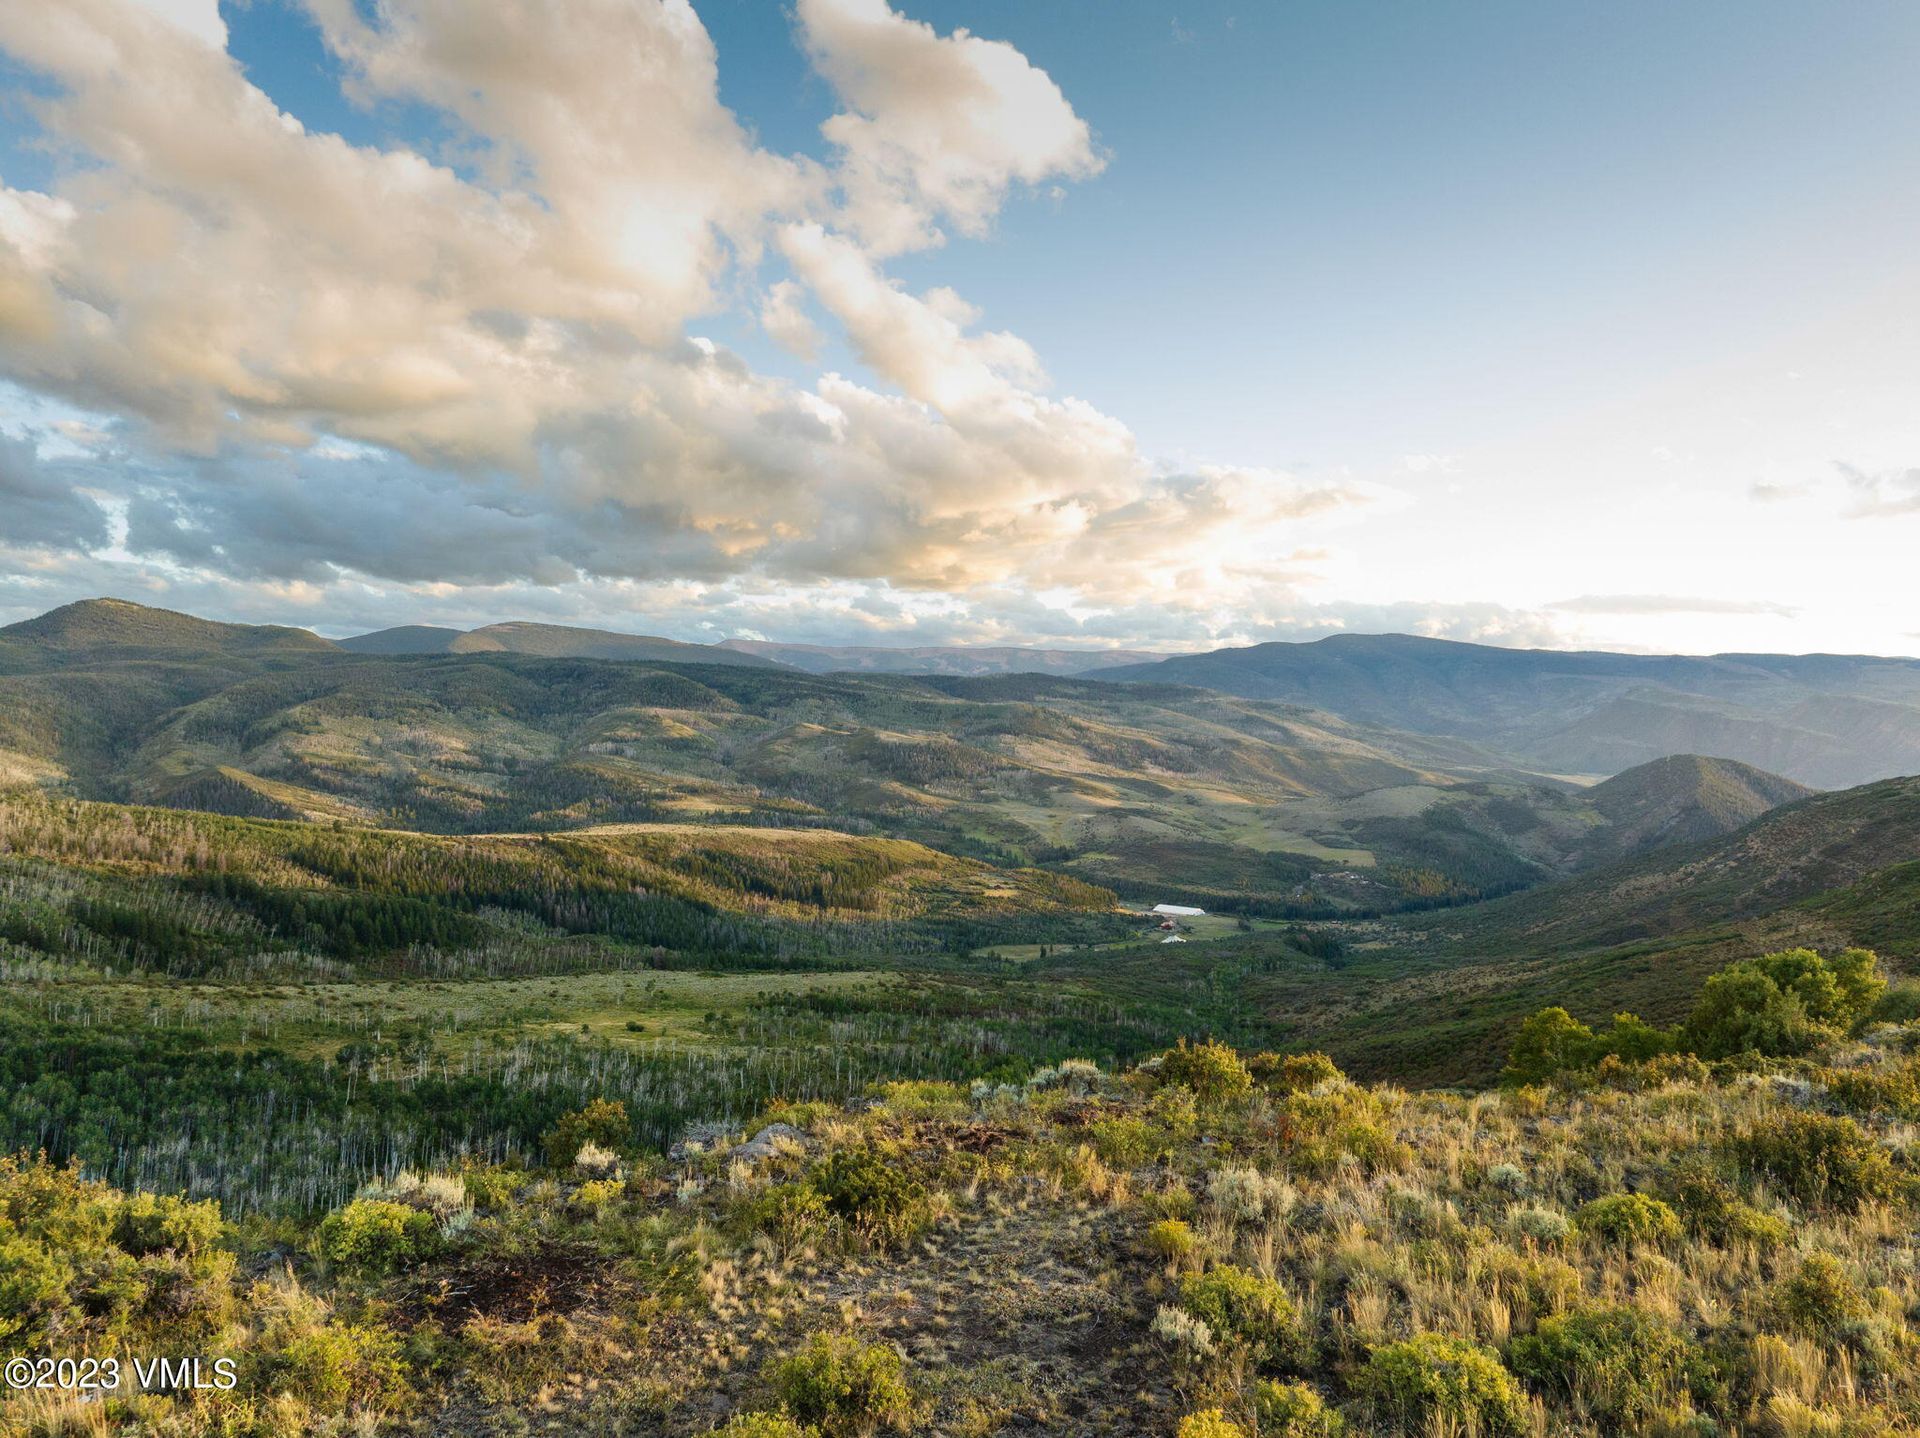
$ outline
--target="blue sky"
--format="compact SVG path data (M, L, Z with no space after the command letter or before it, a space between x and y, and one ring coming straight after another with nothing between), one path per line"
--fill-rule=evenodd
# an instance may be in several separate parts
M523 614L698 636L713 630L874 642L1009 639L1176 647L1384 626L1509 642L1695 649L1920 648L1901 570L1920 529L1915 333L1920 12L1901 4L1362 4L902 3L694 3L700 42L674 59L690 100L635 111L610 141L570 148L555 135L645 91L654 0L526 8L553 30L632 26L624 63L579 91L488 66L452 73L489 44L541 50L529 32L465 32L432 0L224 5L215 28L201 0L73 0L78 23L125 43L159 11L225 43L222 82L367 155L417 153L466 185L476 206L524 188L552 215L584 214L581 265L543 280L554 290L607 278L591 219L651 208L661 166L621 148L633 139L765 176L699 203L726 260L663 287L664 325L737 361L754 398L674 395L680 376L601 368L609 332L638 333L633 305L474 302L461 321L486 326L503 307L564 325L599 414L557 397L492 446L455 442L450 413L378 417L302 388L342 345L294 353L312 318L291 304L266 333L233 328L248 380L198 373L151 394L79 373L191 347L127 319L122 344L13 365L7 428L32 448L42 509L76 493L106 516L108 540L76 521L15 562L0 608L23 613L109 579L236 614L341 627L428 617L477 622ZM256 245L309 222L237 152L231 176L145 161L138 86L0 29L8 61L0 181L105 216L134 203L245 207ZM365 506L368 526L485 522L466 552L493 556L444 583L343 533L336 546L294 532L342 504ZM740 406L774 429L832 409L838 449L775 456L738 438ZM765 303L784 281L814 343L782 347ZM673 416L671 445L629 414L636 386ZM323 294L356 252L346 238L304 280ZM939 188L946 145L970 155L961 202ZM422 338L408 378L460 364ZM921 406L929 432L910 436L882 398ZM794 510L775 522L750 497L754 477ZM735 119L742 136L713 149L712 115ZM864 151L822 131L853 115ZM967 97L1012 75L999 109ZM448 97L503 86L478 112ZM905 480L935 442L955 452ZM430 74L416 56L453 39Z

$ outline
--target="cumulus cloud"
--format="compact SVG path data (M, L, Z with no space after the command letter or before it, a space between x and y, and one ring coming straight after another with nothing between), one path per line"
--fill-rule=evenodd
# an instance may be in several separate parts
M817 358L824 338L806 310L805 289L793 279L783 279L770 286L760 305L758 317L764 331L785 349L802 360L811 361Z
M950 37L900 15L883 0L799 0L796 12L807 51L849 107L826 121L822 133L842 154L840 179L851 229L880 255L938 244L942 220L971 236L984 232L1012 184L1090 177L1104 167L1089 130L1051 78L1012 46L957 30Z
M1798 611L1791 607L1768 601L1654 594L1623 594L1619 595L1585 595L1556 601L1547 607L1561 612L1602 615L1708 614L1794 616Z
M73 464L44 462L33 439L0 434L0 529L0 541L13 548L36 547L88 549L104 545L108 537L107 515L100 505L76 487L83 476Z
M1157 465L1121 421L1051 387L1037 354L946 287L913 292L885 272L887 256L986 227L1014 187L1095 174L1102 164L1087 128L1049 77L1009 45L904 19L879 0L802 0L795 15L807 50L840 97L825 161L767 152L719 100L714 44L686 0L492 0L304 0L357 97L437 110L452 137L443 151L355 145L282 113L225 51L216 6L180 0L65 0L57 7L0 7L0 48L51 83L27 102L63 165L49 190L0 189L0 374L67 409L75 433L111 436L111 453L0 451L9 543L46 549L26 583L173 584L180 600L248 585L266 609L294 597L410 594L438 604L447 585L530 614L591 618L596 604L751 616L764 631L814 605L852 625L944 625L1007 641L1022 633L1253 634L1284 623L1310 578L1302 538L1396 496L1382 488L1252 467ZM838 326L871 378L827 372L804 385L760 373L698 331L715 310L756 295L764 331L803 357L819 352L818 314Z

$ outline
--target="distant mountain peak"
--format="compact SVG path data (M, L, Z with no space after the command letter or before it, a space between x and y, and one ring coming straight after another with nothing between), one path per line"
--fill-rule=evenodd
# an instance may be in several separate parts
M1815 795L1814 789L1740 761L1693 754L1670 755L1629 769L1585 791L1587 802L1609 822L1602 842L1589 857L1594 861L1676 844L1695 843L1727 835L1778 807Z
M50 648L73 649L237 650L251 653L269 649L293 649L320 652L337 648L331 642L305 629L283 626L224 623L108 596L72 602L37 617L0 629L0 636Z

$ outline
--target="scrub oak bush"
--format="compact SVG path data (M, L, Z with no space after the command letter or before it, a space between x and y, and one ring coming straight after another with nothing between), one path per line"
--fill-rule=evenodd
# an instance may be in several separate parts
M1242 1350L1257 1367L1293 1362L1300 1344L1295 1324L1296 1310L1280 1283L1233 1265L1220 1265L1202 1273L1187 1275L1180 1283L1180 1308L1207 1325L1217 1343Z
M822 1196L827 1209L862 1240L880 1247L896 1247L910 1240L929 1220L926 1188L869 1147L836 1151L811 1174L810 1183Z
M409 1266L433 1255L441 1245L438 1227L431 1213L389 1200L360 1198L329 1214L315 1232L313 1243L315 1253L343 1270L368 1276L381 1276Z
M173 1339L210 1333L224 1323L230 1308L234 1256L218 1245L226 1232L217 1204L142 1193L126 1194L83 1176L77 1166L59 1167L41 1159L0 1158L0 1352L40 1352L55 1339L78 1346L129 1339L150 1328Z
M1344 1419L1327 1405L1315 1391L1302 1384L1261 1381L1254 1390L1253 1405L1261 1438L1341 1438L1347 1431Z
M1251 1092L1254 1081L1236 1051L1227 1045L1210 1040L1191 1045L1183 1040L1163 1055L1158 1072L1160 1083L1185 1087L1204 1103L1217 1104L1243 1098Z
M1492 1352L1474 1342L1431 1333L1377 1347L1354 1380L1355 1393L1381 1416L1414 1433L1465 1431L1489 1435L1519 1434L1529 1428L1529 1407L1517 1380Z
M1768 954L1732 965L1709 978L1683 1032L1687 1046L1704 1058L1721 1058L1749 1051L1776 1057L1800 1054L1837 1035L1851 1031L1867 1018L1887 988L1876 955L1866 949L1850 948L1828 960L1812 949L1800 948Z
M1270 1053L1257 1053L1245 1062L1255 1084L1271 1093L1292 1093L1311 1089L1321 1084L1343 1080L1346 1076L1327 1054L1315 1051L1303 1054L1282 1056Z
M1580 1232L1592 1235L1609 1244L1619 1246L1635 1243L1670 1243L1680 1238L1683 1232L1682 1224L1672 1208L1660 1200L1636 1193L1621 1193L1596 1199L1582 1206L1575 1215L1575 1226Z
M895 1350L884 1344L865 1344L850 1336L818 1335L796 1353L775 1362L768 1371L771 1384L783 1408L801 1423L815 1426L825 1438L857 1438L882 1430L904 1430L912 1420L914 1406L911 1393L902 1375L902 1360Z
M1894 1201L1909 1192L1910 1180L1896 1168L1887 1149L1851 1119L1790 1110L1760 1120L1734 1139L1733 1156L1750 1172L1805 1207L1855 1212L1868 1203Z
M1181 1420L1176 1431L1176 1438L1247 1438L1246 1430L1228 1418L1223 1409L1211 1408L1188 1415Z
M595 1098L582 1109L562 1116L544 1136L542 1141L548 1163L555 1167L567 1167L574 1164L583 1147L589 1143L616 1152L630 1146L633 1141L632 1126L623 1103Z
M1566 1398L1579 1408L1616 1424L1634 1422L1675 1398L1683 1390L1692 1352L1686 1340L1675 1330L1639 1309L1628 1307L1588 1308L1544 1319L1535 1331L1512 1342L1507 1356L1514 1371L1544 1392Z
M1801 947L1736 962L1708 978L1688 1020L1676 1030L1661 1030L1628 1013L1617 1014L1611 1028L1597 1032L1559 1006L1542 1009L1524 1020L1516 1032L1501 1078L1509 1086L1541 1084L1562 1075L1598 1068L1598 1079L1625 1087L1681 1080L1697 1081L1701 1074L1684 1059L1720 1059L1748 1053L1769 1057L1795 1057L1857 1029L1875 1012L1887 988L1876 954L1853 947L1829 958Z

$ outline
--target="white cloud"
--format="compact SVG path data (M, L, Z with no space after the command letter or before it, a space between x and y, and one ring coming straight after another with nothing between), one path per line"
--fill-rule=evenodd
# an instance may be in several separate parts
M63 405L90 449L8 471L42 583L176 584L187 595L341 597L361 586L422 601L447 584L513 600L518 613L563 612L688 585L769 633L802 612L751 595L838 596L842 614L879 613L1017 639L1016 624L1146 624L1156 633L1252 633L1281 622L1316 576L1298 554L1317 528L1393 498L1388 490L1249 467L1155 465L1119 420L1049 387L1037 354L946 287L912 294L884 272L882 257L947 225L977 233L1015 185L1096 172L1090 134L1049 78L1008 45L908 22L876 0L802 0L804 41L849 108L829 124L840 169L762 150L719 100L714 45L685 0L492 0L305 1L362 95L430 106L450 117L461 164L309 131L276 107L220 48L130 0L66 0L52 11L0 10L0 48L55 83L34 113L72 161L49 193L0 189L0 374ZM729 297L754 294L762 257L791 271L758 293L765 331L804 356L821 342L810 308L832 319L879 383L830 372L804 385L760 374L696 330ZM81 477L125 523L125 558L99 558L101 504L57 489ZM1065 608L1033 602L1036 591L1072 593Z
M761 326L770 337L795 356L810 362L817 358L824 338L805 309L805 289L794 280L781 280L770 286L762 300L758 316Z
M227 30L219 11L218 0L135 0L144 8L213 48L225 49L227 41Z
M796 11L807 50L849 108L826 121L822 132L842 153L841 179L851 228L879 255L937 244L943 219L970 236L983 233L1013 184L1091 177L1103 167L1088 128L1050 77L1010 45L957 30L948 36L900 15L883 0L799 0Z

